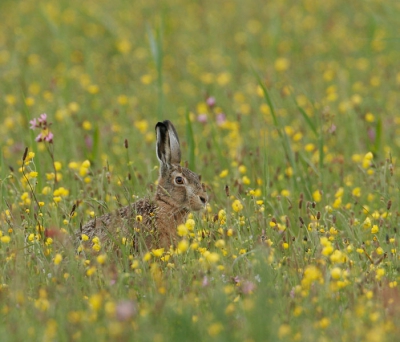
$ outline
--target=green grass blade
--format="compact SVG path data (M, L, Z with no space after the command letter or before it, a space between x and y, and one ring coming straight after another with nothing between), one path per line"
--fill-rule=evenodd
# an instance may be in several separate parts
M318 137L318 132L316 127L309 116L307 114L303 108L300 105L296 104L296 105L298 109L302 115L305 121L316 136Z
M164 100L163 91L163 66L162 68L163 61L163 57L162 34L162 24L156 29L156 35L154 35L153 31L149 25L147 28L148 39L152 56L156 67L157 73L157 85L158 103L157 110L158 120L162 121L163 115Z
M191 169L195 169L195 142L194 137L192 124L190 118L190 113L188 109L186 112L186 131L188 150L188 158L189 168Z
M281 143L284 149L287 158L293 170L294 174L296 174L296 166L294 154L288 137L284 130L281 126L275 111L273 103L267 89L266 88L261 79L257 73L255 73L258 81L258 83L261 88L263 92L264 98L268 105L273 119L274 124L277 130L281 140Z

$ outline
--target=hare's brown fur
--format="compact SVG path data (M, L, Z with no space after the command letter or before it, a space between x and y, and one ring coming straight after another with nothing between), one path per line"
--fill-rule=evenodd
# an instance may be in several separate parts
M175 243L177 239L176 229L178 225L184 223L189 212L201 210L207 201L207 196L204 185L196 173L180 165L180 149L178 136L172 124L168 120L156 125L157 137L157 155L160 162L160 173L156 192L153 199L142 199L125 207L119 209L115 212L105 214L86 223L78 233L80 238L83 233L89 237L89 243L96 236L104 243L114 243L118 245L124 237L137 249L142 245L151 248L162 247L167 248Z

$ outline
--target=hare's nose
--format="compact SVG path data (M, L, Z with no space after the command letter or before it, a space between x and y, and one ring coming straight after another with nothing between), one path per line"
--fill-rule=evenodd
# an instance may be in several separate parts
M207 200L205 197L199 196L200 199L203 204L206 204Z

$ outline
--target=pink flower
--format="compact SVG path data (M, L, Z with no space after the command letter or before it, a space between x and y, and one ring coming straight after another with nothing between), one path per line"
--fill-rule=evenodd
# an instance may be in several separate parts
M36 121L37 120L35 117L34 119L29 121L30 126L31 124L30 129L34 129L39 127L39 126Z
M50 143L54 142L53 141L54 136L52 132L49 132L45 138L43 139L46 141Z
M207 115L205 114L199 114L197 117L197 121L201 123L206 123L207 121Z
M209 281L207 276L204 276L202 282L202 287L207 287L209 285Z
M47 115L48 114L44 113L43 114L42 113L38 119L38 121L40 124L44 124L45 126L47 119Z
M253 283L249 281L246 281L242 286L242 290L244 294L249 294L254 293L252 292L256 289L256 285Z
M43 142L44 141L49 143L53 143L54 137L53 133L49 130L51 123L47 123L47 115L46 113L42 113L39 117L40 118L35 118L29 121L30 127L30 129L34 129L38 128L42 130L42 131L35 139L35 141L39 142Z
M223 125L221 124L225 123L226 119L226 115L223 113L219 113L218 115L217 113L216 120L218 125Z
M35 139L36 142L42 142L43 141L42 134L41 132Z
M133 317L137 313L137 309L135 303L131 301L122 301L117 304L116 309L116 316L117 320L122 321L127 321Z
M215 107L216 101L217 100L213 97L211 96L207 98L206 101L207 104L211 109L214 105Z

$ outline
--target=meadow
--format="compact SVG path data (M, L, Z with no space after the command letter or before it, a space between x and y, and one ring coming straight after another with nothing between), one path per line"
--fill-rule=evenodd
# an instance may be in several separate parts
M227 1L21 0L0 1L0 194L0 341L206 341L396 341L400 332L400 259L398 255L400 119L400 38L398 34L399 2L388 0L349 1L337 0ZM179 228L180 240L176 246L133 253L127 237L121 237L118 253L98 243L84 250L74 238L82 223L153 193L159 170L155 150L155 123L170 119L180 135L184 162L203 177L210 200L204 212L190 216L185 225Z

